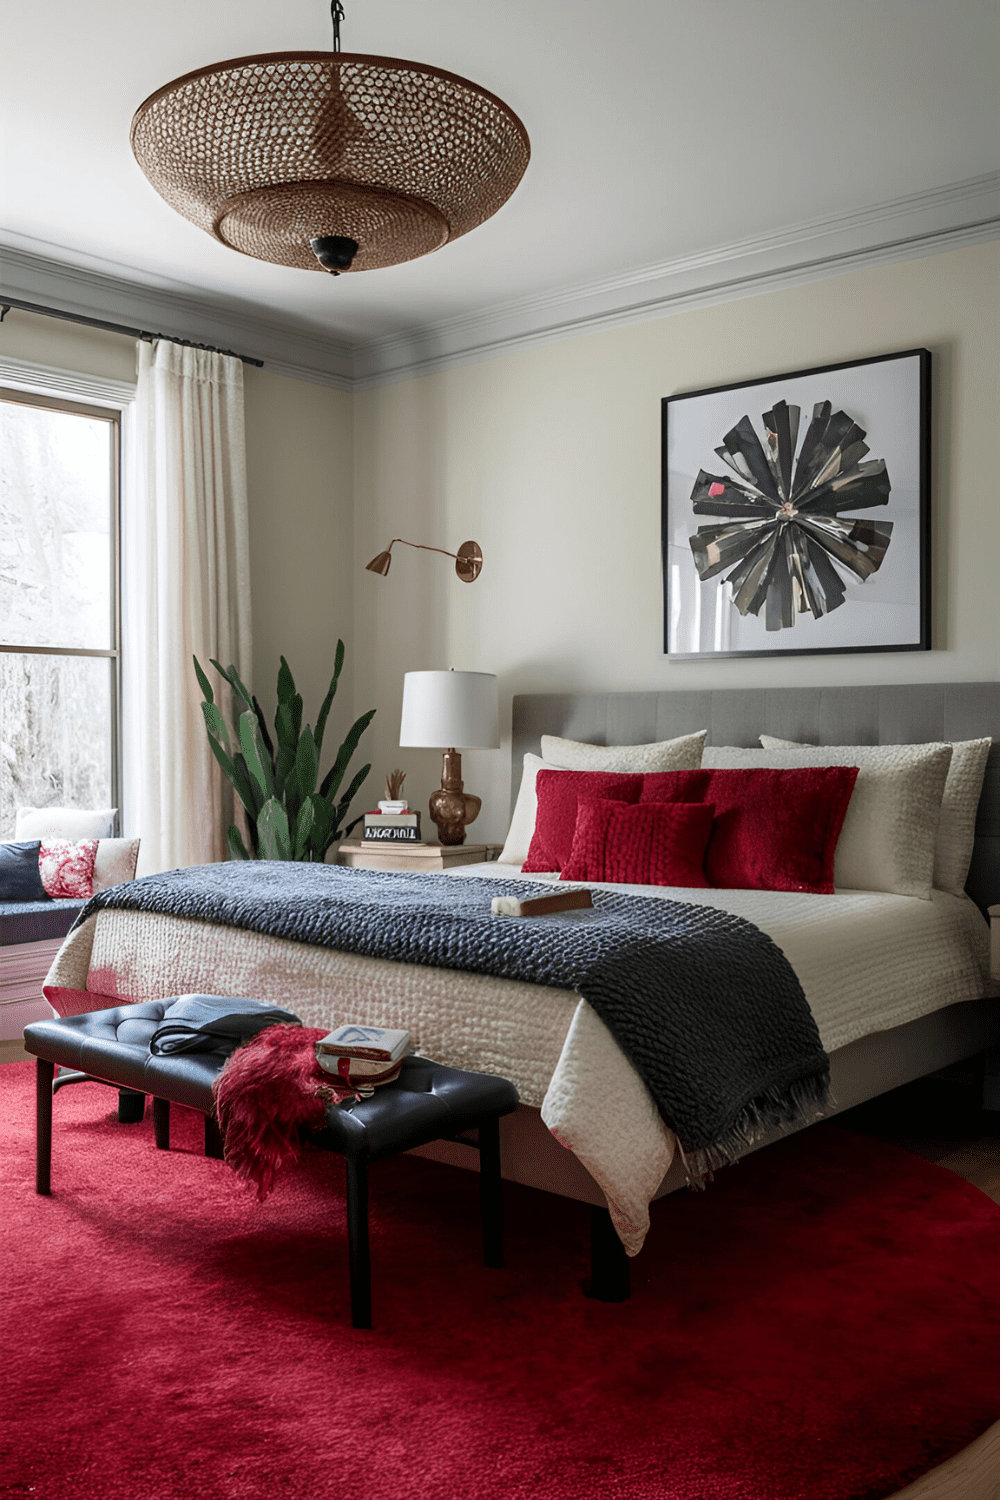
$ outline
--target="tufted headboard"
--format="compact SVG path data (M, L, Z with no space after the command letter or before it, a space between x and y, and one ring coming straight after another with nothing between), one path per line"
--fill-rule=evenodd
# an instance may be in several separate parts
M759 733L820 744L889 744L993 738L977 823L974 852L966 889L981 908L1000 901L1000 682L813 688L739 689L618 693L536 694L514 696L512 733L513 803L519 786L523 753L539 752L542 733L605 744L634 744L658 741L707 728L709 745L757 746Z

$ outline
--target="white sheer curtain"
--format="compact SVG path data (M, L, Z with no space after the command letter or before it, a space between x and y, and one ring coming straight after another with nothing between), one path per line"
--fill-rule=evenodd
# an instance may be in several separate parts
M245 444L242 365L238 359L163 341L138 344L138 384L133 434L134 468L123 508L123 701L126 822L131 834L141 837L140 874L226 858L225 829L232 816L230 790L209 748L192 661L195 654L214 680L209 658L236 665L245 682L250 679L251 645Z

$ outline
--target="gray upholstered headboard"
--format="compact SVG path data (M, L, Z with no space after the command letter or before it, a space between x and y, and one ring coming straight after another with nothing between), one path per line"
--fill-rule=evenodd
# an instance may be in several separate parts
M1000 682L877 686L609 693L517 695L513 701L513 798L517 797L523 753L538 753L541 733L606 744L636 744L657 741L706 728L710 745L754 746L760 733L821 744L879 744L957 741L990 736L994 739L979 809L974 852L966 889L982 908L1000 900Z

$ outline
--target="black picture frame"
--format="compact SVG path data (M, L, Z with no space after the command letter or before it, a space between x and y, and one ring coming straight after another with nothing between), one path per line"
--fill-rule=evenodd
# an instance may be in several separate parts
M665 653L671 660L931 650L930 350L917 348L676 394L662 398L662 537Z

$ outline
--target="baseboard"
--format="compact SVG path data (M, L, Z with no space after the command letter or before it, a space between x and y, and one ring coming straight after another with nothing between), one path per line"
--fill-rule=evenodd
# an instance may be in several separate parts
M4 1063L30 1060L31 1056L25 1049L20 1040L0 1040L0 1066Z

